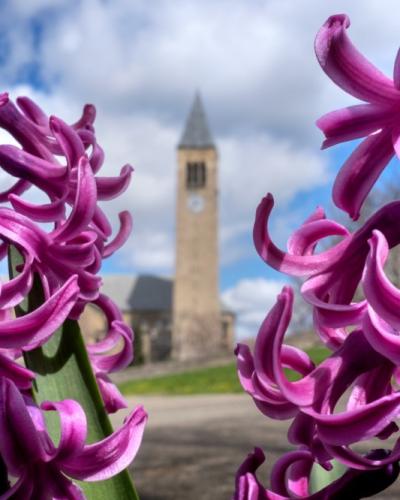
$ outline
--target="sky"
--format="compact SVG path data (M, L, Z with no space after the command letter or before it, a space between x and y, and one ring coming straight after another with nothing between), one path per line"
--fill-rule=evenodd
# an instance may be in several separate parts
M0 0L0 89L15 96L28 94L49 113L73 123L86 102L95 104L98 112L96 123L97 136L107 155L103 175L115 175L125 163L131 163L136 168L131 185L125 194L104 208L116 225L118 211L129 208L134 218L134 232L123 250L104 265L104 273L151 274L170 276L174 275L176 147L196 91L200 91L220 158L220 278L222 299L238 314L237 334L239 338L255 335L259 324L288 278L273 271L260 261L253 247L251 234L255 208L265 192L272 192L276 201L271 230L274 239L283 247L289 234L320 204L330 210L330 185L339 166L350 150L347 145L320 152L322 137L314 122L321 114L356 102L332 83L319 67L312 48L315 34L329 15L344 12L351 17L350 36L358 48L383 71L390 76L399 42L398 0L361 0L326 2L319 0L24 0ZM9 183L3 174L0 178L1 190ZM0 133L0 139L8 143L8 137Z

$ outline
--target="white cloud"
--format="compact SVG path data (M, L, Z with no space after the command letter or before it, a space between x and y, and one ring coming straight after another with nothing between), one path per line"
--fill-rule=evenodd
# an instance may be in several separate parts
M39 47L43 77L51 86L58 85L73 99L93 99L104 107L126 114L146 110L178 122L195 88L200 87L207 97L217 130L225 134L237 129L268 130L279 136L291 135L299 141L318 144L319 136L312 124L317 116L333 105L343 103L343 95L331 85L318 67L313 52L313 39L322 22L333 12L332 6L315 0L254 2L238 1L234 6L227 0L197 2L179 0L175 2L130 2L123 0L108 2L90 0L81 2L44 25L42 42ZM373 59L383 63L386 70L391 71L389 60L393 59L397 42L397 27L389 8L382 9L374 0L348 3L343 0L335 3L334 12L347 10L355 21L351 31L352 37Z
M282 281L274 279L256 278L246 278L240 280L234 285L223 292L222 297L223 303L236 313L236 336L238 340L248 339L256 337L260 327L265 318L276 302L277 298L283 287L289 285L294 291L294 300L292 316L287 331L287 335L289 336L295 333L301 333L312 329L312 309L304 300L300 294L298 285L294 282Z
M152 231L141 233L137 238L133 236L133 242L122 250L119 255L118 260L126 256L127 260L125 267L129 262L129 254L131 257L130 262L142 269L150 269L158 271L172 268L174 260L174 241L171 241L170 233L165 233L161 231L151 230Z
M176 173L175 150L179 132L172 126L164 125L151 117L141 116L118 118L106 114L99 117L98 136L106 152L106 159L102 175L114 175L124 163L130 162L135 168L130 187L121 197L105 204L105 210L115 222L117 212L129 209L134 219L133 233L123 254L131 267L156 272L171 273L174 262L174 251L175 185ZM117 257L115 263L119 262L121 257Z
M296 194L323 184L328 179L327 154L317 152L321 136L312 123L320 114L351 101L326 78L316 63L312 47L315 33L330 13L348 11L352 19L351 37L369 57L389 73L398 42L397 9L397 0L386 0L384 9L376 0L337 1L335 5L317 0L271 0L267 2L239 0L233 4L230 0L177 0L173 2L136 0L84 1L16 0L5 5L0 25L5 53L0 53L0 83L37 99L46 110L73 122L85 101L95 102L99 112L97 123L98 137L106 152L105 175L111 175L128 161L136 168L130 190L107 211L114 222L119 209L130 208L134 216L135 228L124 257L134 268L170 272L173 261L174 227L175 147L195 89L202 91L221 159L221 241L223 262L234 262L255 252L243 243L243 234L250 234L255 206L267 190L273 192L279 204L288 206ZM29 68L32 64L37 78L45 84L44 91L15 85L17 81L29 81Z
M3 34L9 48L9 57L3 58L9 66L2 68L2 80L14 79L16 70L30 61L39 63L41 78L49 85L50 91L60 90L73 100L94 100L104 108L131 115L141 109L179 122L196 87L200 87L207 97L217 129L223 133L239 129L269 129L280 136L296 135L298 140L313 139L313 144L319 141L311 122L329 106L340 105L345 97L330 84L316 64L312 46L315 33L330 13L347 11L353 20L351 36L368 55L390 73L398 42L397 18L391 14L397 7L396 0L386 0L384 9L376 0L337 1L334 6L317 0L270 0L266 2L238 0L233 7L230 0L205 1L181 0L170 2L155 0L151 2L120 0L105 2L98 0L64 1L36 0L27 2L9 2L3 13ZM40 26L40 31L31 24L33 20Z
M235 129L269 128L278 135L284 135L289 131L303 137L313 135L313 127L308 133L301 122L306 116L310 122L314 119L313 113L318 105L318 89L321 79L316 75L314 59L312 55L312 38L307 30L298 28L295 16L284 19L272 1L265 5L238 1L233 10L227 1L211 2L155 2L151 4L122 2L99 2L92 0L80 4L45 26L40 52L43 79L51 86L59 85L71 98L93 99L107 109L117 110L120 114L134 113L144 109L178 122L196 87L200 87L208 98L217 130L228 133ZM310 43L308 50L303 50L305 43Z

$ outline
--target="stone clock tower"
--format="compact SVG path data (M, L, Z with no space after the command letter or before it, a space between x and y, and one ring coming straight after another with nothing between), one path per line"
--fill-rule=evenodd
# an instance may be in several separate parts
M200 96L196 96L177 150L178 164L176 230L176 268L173 301L172 354L175 359L185 360L212 356L217 354L221 346L221 315L219 299L218 260L218 239L217 230L218 220L217 151L210 133Z

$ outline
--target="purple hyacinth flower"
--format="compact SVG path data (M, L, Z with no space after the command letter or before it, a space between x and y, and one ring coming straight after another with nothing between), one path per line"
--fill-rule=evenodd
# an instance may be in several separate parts
M85 498L81 490L70 478L82 481L101 481L114 476L126 468L133 461L140 445L147 417L142 407L136 408L126 419L121 428L99 442L91 444L85 444L87 432L85 415L79 404L71 400L66 400L59 402L43 402L41 408L46 411L57 411L59 415L61 436L57 448L52 442L47 432L43 415L39 408L23 398L12 382L1 376L0 381L0 452L9 473L17 479L12 488L0 497L1 499L16 498L49 500L55 498L68 498L81 500Z
M349 107L328 113L318 120L317 124L326 137L322 147L328 147L339 143L363 137L367 137L355 150L343 165L336 179L333 189L333 199L336 205L346 211L354 219L358 218L362 204L378 177L395 153L400 157L400 122L398 112L400 105L400 58L398 53L395 61L393 81L385 76L360 53L351 42L346 31L350 24L350 20L345 14L330 16L317 35L315 43L316 56L323 70L338 86L358 99L367 103Z
M87 303L95 303L102 309L106 299L100 297L101 279L98 274L103 259L108 258L125 243L132 229L131 215L125 211L119 214L120 229L113 238L110 223L97 202L111 200L127 189L133 169L126 164L118 177L102 177L98 175L104 160L104 154L96 139L94 126L95 108L90 105L86 106L80 119L74 125L68 125L57 117L49 117L32 101L25 97L17 99L16 107L4 93L0 98L0 125L18 141L21 147L0 144L0 167L18 180L11 188L0 194L0 202L10 201L13 209L0 207L0 258L6 258L9 244L15 246L23 256L24 263L18 276L0 286L0 308L6 309L20 304L31 290L34 273L40 278L48 311L71 278L76 281L76 292L68 302L60 300L59 306L65 313L64 318L78 319ZM89 355L107 410L111 412L126 406L124 399L108 377L108 373L123 368L131 362L133 355L132 345L133 333L125 323L119 311L115 307L111 317L105 312L108 324L108 334L99 344L90 346ZM22 325L36 316L29 315L15 322L15 328L20 330L11 343L4 330L9 324L0 322L0 348L18 347L28 351L48 339L55 324L50 317L46 320L48 325L37 331L33 340L29 327L22 336ZM49 202L40 205L25 201L22 194L33 185L47 195ZM43 226L42 222L54 224L52 229ZM115 354L116 347L122 344L122 349ZM16 373L12 380L18 382ZM42 317L39 310L36 315Z
M84 108L81 118L71 126L56 117L49 117L33 102L27 98L17 99L17 108L4 93L0 98L0 125L16 139L20 146L0 145L0 167L17 180L10 188L0 193L0 203L10 202L12 208L0 206L0 259L6 259L11 247L20 253L23 262L16 268L17 275L5 283L0 283L0 436L0 466L16 480L0 498L48 499L63 498L84 498L82 490L70 480L95 481L108 479L126 468L135 456L140 444L147 416L141 407L134 410L120 429L98 443L86 445L86 417L81 407L76 401L45 402L38 409L29 397L34 373L15 362L21 355L44 344L67 318L78 319L87 304L94 304L103 311L107 322L107 331L103 340L88 347L88 353L107 412L113 412L127 405L107 374L127 366L133 358L133 331L124 322L121 313L112 301L100 293L101 279L99 273L103 259L108 258L125 243L132 229L132 219L128 212L119 213L120 228L114 237L110 222L100 208L97 202L114 199L128 187L133 169L126 164L118 177L102 177L98 175L104 160L104 154L96 139L94 126L95 108L89 105ZM35 278L40 280L44 300L40 306L17 318L10 315L11 309L22 304L31 292ZM41 410L59 412L61 437L57 447L50 439ZM47 203L37 204L26 201L23 195L33 185L48 197Z
M396 201L383 206L353 233L326 217L320 207L291 235L285 252L276 246L269 235L268 224L273 206L273 197L268 193L257 209L253 232L254 245L261 258L270 266L286 274L303 278L300 297L311 304L315 331L331 352L317 367L302 350L284 343L292 314L294 295L289 286L284 288L259 329L253 353L245 344L236 347L238 375L242 385L260 411L269 418L292 420L288 433L288 441L297 448L278 459L272 470L270 489L265 489L255 472L264 460L264 453L258 448L243 462L237 473L234 500L278 500L299 498L321 500L357 499L372 496L389 486L399 475L400 443L398 420L400 413L400 341L400 291L385 275L384 267L391 249L400 244L400 202ZM396 112L400 109L400 54L396 59L393 81L383 75L354 48L346 34L349 22L346 15L331 16L317 35L315 47L318 59L325 72L343 89L367 103L331 113L321 118L318 123L326 136L325 147L341 142L367 136L343 166L336 180L333 193L335 203L357 219L363 201L384 167L395 153L400 157L400 123ZM332 469L332 460L336 460L348 468L341 477L317 492L310 492L310 472L316 464L327 470ZM394 437L393 449L374 449L362 454L354 445L376 438L383 441ZM340 241L321 253L317 244L329 236L340 236ZM362 300L354 300L359 289L365 294ZM294 382L287 375L287 369L296 374Z
M400 243L400 232L396 223L399 218L400 202L393 202L383 207L353 234L324 217L323 210L317 209L290 238L287 252L282 251L272 242L268 232L268 220L273 204L272 196L268 195L258 206L254 227L254 242L259 255L271 266L292 275L306 277L300 292L313 308L315 328L321 339L333 352L316 367L305 353L283 342L291 318L294 298L291 288L285 287L261 326L252 353L247 346L239 344L236 350L239 379L245 391L249 393L258 409L269 418L293 420L288 432L288 441L298 448L280 460L274 468L271 491L263 488L250 469L238 475L237 498L338 498L357 484L359 498L382 489L397 477L400 454L397 420L400 416L400 394L397 387L399 376L397 365L400 358L399 332L400 328L400 292L386 277L383 270L390 248ZM299 474L314 462L330 469L332 459L338 460L350 469L327 490L311 495L308 491L306 475ZM372 450L365 455L351 448L354 444L374 438L384 440L391 436L398 436L393 450ZM343 236L341 241L322 253L316 253L316 244L323 238L332 234ZM303 477L296 491L291 489L293 485L287 464L293 459L295 463L293 477ZM362 286L366 298L360 302L352 302L358 284ZM372 471L377 480L375 489L359 471ZM292 382L286 377L285 368L298 373L298 380ZM254 464L261 455L258 451L248 463ZM338 409L339 400L346 407Z
M85 107L81 118L71 127L56 117L48 117L37 105L27 98L19 98L17 102L19 110L4 93L0 99L0 126L9 132L20 144L21 148L9 145L0 145L0 167L18 179L12 188L0 194L0 202L10 201L14 209L20 216L16 223L25 226L22 233L39 233L40 239L35 246L34 261L29 271L38 272L46 294L54 293L72 274L77 274L80 291L79 298L69 317L78 318L86 303L98 298L101 281L97 275L103 258L109 257L124 243L130 234L132 223L129 213L120 212L120 229L112 240L112 231L110 223L98 205L97 201L114 199L128 187L133 169L125 164L119 177L99 177L97 174L101 168L104 158L102 148L98 145L94 131L95 108L89 105ZM48 195L49 203L38 205L25 201L21 196L32 184ZM32 256L31 241L14 239L10 240L23 253ZM36 224L43 222L54 222L54 230L47 234ZM0 236L7 246L9 236L3 232ZM69 205L73 209L67 218L66 209ZM4 257L7 247L1 249Z

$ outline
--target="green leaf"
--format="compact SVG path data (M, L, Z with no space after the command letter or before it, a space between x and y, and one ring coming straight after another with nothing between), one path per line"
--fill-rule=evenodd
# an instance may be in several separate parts
M85 411L88 425L88 443L101 440L112 433L112 427L104 406L87 354L78 322L68 319L52 336L50 340L41 347L24 354L26 366L37 374L33 386L33 397L38 404L46 400L57 401L65 399L73 399L79 402ZM99 500L139 500L127 469L111 479L92 483L75 481L80 485L88 499ZM43 301L43 293L40 280L36 275L33 287L27 299L22 304L15 308L16 315L20 316L37 308ZM56 444L59 439L59 422L56 412L46 412L46 418L50 435ZM15 248L11 247L9 254L9 270L11 278L17 274L16 267L22 263L22 257Z

